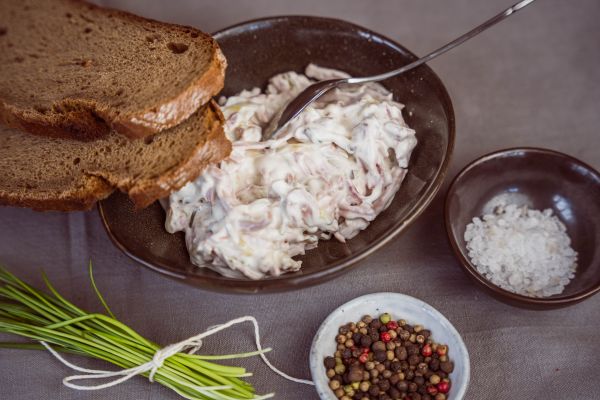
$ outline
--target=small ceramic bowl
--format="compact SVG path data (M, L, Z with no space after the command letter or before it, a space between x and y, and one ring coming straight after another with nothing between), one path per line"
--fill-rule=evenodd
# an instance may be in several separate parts
M600 291L600 210L600 173L584 163L570 156L555 151L536 148L513 148L488 154L467 165L454 179L447 193L445 208L445 221L448 238L466 273L496 298L513 305L540 309L561 307L579 302ZM513 293L500 288L481 275L470 261L464 235L467 224L475 217L491 213L494 208L502 202L528 206L540 210L550 208L565 225L573 247L578 253L578 264L575 276L561 294L545 298L534 298Z
M370 315L374 317L386 312L391 314L393 318L404 319L411 325L420 324L431 331L433 340L449 346L449 357L455 364L454 370L450 375L452 384L448 400L460 400L465 396L470 378L470 363L468 351L460 335L450 322L439 312L425 302L406 295L395 293L375 293L359 297L339 307L328 316L317 331L312 343L310 355L310 366L312 378L321 400L336 400L337 398L329 387L324 364L325 357L335 354L337 344L335 340L339 327L349 322L359 321L364 315Z

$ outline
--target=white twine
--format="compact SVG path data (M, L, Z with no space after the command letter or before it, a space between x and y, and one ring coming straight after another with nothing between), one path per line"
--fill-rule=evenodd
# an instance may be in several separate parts
M45 342L40 342L52 355L67 367L86 374L68 376L63 379L63 385L76 390L99 390L115 386L145 372L149 372L148 380L154 382L154 376L166 359L176 354L187 350L190 355L202 347L202 339L235 325L245 322L251 322L254 326L255 342L259 355L267 366L275 373L288 380L298 383L310 385L315 385L312 381L292 377L273 366L264 354L260 341L259 325L253 316L244 316L210 328L202 333L158 350L154 355L152 360L138 366L118 371L97 370L82 368L67 361ZM114 378L118 378L102 384L94 385L80 385L71 382L81 380ZM202 386L188 385L192 388L202 392L230 389L230 386Z

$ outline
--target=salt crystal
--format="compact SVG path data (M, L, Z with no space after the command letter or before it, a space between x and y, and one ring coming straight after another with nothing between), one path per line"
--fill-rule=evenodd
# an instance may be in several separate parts
M577 253L571 247L571 241L562 222L548 209L542 211L529 209L525 206L513 204L506 205L502 204L491 213L479 218L475 217L467 226L464 236L467 246L469 257L480 273L493 283L512 292L533 297L546 297L561 293L573 277L577 264Z

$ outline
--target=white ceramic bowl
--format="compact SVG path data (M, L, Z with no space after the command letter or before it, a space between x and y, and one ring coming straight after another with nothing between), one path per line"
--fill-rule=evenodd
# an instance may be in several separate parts
M375 293L359 297L339 307L323 322L313 340L310 355L310 366L312 379L315 384L317 392L322 400L337 400L329 386L323 361L325 357L333 355L337 345L335 340L339 327L349 322L357 322L365 315L370 315L374 317L386 312L390 313L394 319L404 319L411 325L419 324L430 330L434 341L448 345L450 358L454 363L455 367L450 376L452 384L448 400L459 400L463 398L467 390L470 377L470 362L467 349L458 332L448 320L439 312L425 302L406 295L395 293Z

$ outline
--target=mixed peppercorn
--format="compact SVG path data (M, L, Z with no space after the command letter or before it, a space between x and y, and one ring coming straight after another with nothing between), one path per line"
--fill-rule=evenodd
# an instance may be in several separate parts
M449 375L453 370L454 364L448 357L448 346L432 342L431 332L419 325L411 325L403 320L394 320L386 312L376 319L370 316L365 316L357 323L349 323L340 327L336 338L337 349L333 357L326 357L324 363L329 380L329 386L338 398L342 400L446 400L451 387Z

